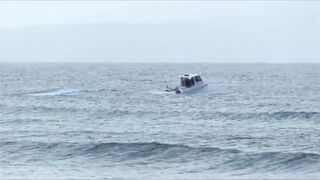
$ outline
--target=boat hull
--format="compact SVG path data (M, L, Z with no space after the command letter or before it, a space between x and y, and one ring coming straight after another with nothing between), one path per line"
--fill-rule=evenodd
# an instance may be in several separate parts
M202 84L195 85L193 86L188 88L184 87L177 87L175 88L176 94L178 94L192 92L199 90L207 86L209 84L204 83Z

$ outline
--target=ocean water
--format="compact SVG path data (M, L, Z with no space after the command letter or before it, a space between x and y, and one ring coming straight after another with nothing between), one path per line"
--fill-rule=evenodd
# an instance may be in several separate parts
M320 64L314 64L0 64L0 178L132 178L174 179L187 178L320 178ZM173 93L164 91L167 85L172 87L179 84L179 75L192 72L201 74L203 80L209 84L207 88L193 93L177 95Z

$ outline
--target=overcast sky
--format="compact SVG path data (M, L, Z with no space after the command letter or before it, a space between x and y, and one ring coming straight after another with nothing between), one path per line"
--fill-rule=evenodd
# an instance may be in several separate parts
M54 34L50 29L58 28L59 35L55 34L54 38L61 38L60 45L64 46L63 39L69 35L71 25L79 28L88 27L94 27L84 33L80 34L79 38L85 36L87 40L96 33L94 29L95 25L106 25L102 28L118 30L122 29L111 25L118 24L125 24L126 32L120 35L110 31L100 35L96 46L104 44L101 39L108 39L113 36L120 37L119 42L126 44L128 39L132 39L135 35L128 29L139 29L140 40L135 37L140 48L132 50L132 46L124 46L122 52L135 51L129 56L118 55L108 56L101 51L109 50L97 47L101 52L95 54L85 53L86 58L92 57L90 61L107 62L119 61L124 62L138 61L147 62L168 62L177 60L177 62L287 62L320 62L320 1L283 1L279 2L265 1L229 1L225 2L219 1L201 1L197 2L187 1L162 2L156 1L69 1L65 2L61 1L0 1L0 26L2 33L1 45L2 53L7 53L0 58L0 62L46 61L44 57L34 56L30 51L23 61L21 56L12 56L17 52L22 52L24 47L20 44L37 43L32 45L33 48L41 48L42 41L31 42L27 37L16 38L16 33L21 34L25 31L25 36L37 36L37 34ZM183 31L193 29L185 35L200 45L185 46L187 40L175 37L180 35L176 31ZM81 62L87 60L65 55L61 56L55 60L61 62ZM164 50L160 51L152 49L144 56L135 52L158 43L156 47ZM150 37L150 32L156 29L163 29L160 33L154 35L158 37ZM75 52L77 48L71 43L64 47L69 48ZM112 46L112 43L117 44L116 37L110 44L113 48L122 48L122 46ZM173 44L170 48L164 47L166 43ZM183 54L183 58L179 59L179 53ZM59 53L59 49L55 48L55 53ZM144 30L149 36L144 36ZM192 50L192 55L187 53ZM148 38L154 39L149 42ZM221 46L226 47L222 50ZM56 61L51 59L47 61Z

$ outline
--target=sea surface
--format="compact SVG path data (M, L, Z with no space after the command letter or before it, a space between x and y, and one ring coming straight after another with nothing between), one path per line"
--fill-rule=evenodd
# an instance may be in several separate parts
M39 179L52 178L84 178L137 179L144 178L160 179L265 178L293 178L304 179L309 178L320 179L320 64L74 64L0 64L0 178L35 178ZM208 87L197 92L177 95L171 92L165 92L166 86L173 87L179 83L179 76L186 73L199 73L204 81L208 83Z

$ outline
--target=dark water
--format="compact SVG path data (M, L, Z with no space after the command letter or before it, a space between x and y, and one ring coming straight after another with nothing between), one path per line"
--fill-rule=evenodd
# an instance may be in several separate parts
M250 64L0 64L0 178L147 178L281 178L320 178L320 64L294 64L288 65ZM163 91L167 85L173 86L179 83L179 76L187 72L200 73L209 86L197 93L177 95Z

